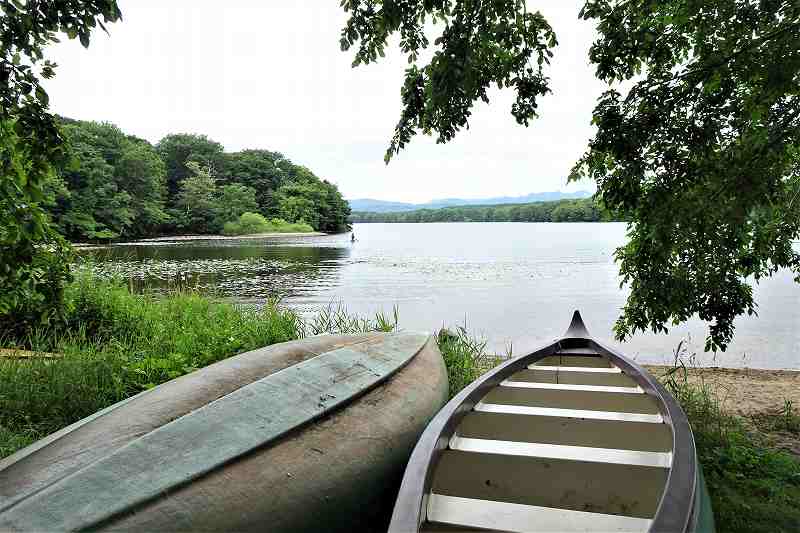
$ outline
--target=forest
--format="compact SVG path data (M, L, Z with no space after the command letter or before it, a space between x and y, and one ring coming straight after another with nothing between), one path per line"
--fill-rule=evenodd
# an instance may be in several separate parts
M324 232L346 231L350 208L334 184L319 178L307 168L294 163L278 152L256 149L225 153L222 145L203 135L191 134L169 134L154 145L145 140L127 134L113 124L59 118L60 126L66 141L67 153L45 188L46 208L58 232L73 241L110 241L176 234L217 234L227 227L231 233L239 233L253 219L264 222L253 227L289 228L306 228Z
M356 223L414 223L437 222L592 222L617 220L609 211L592 198L586 199L565 200L519 204L488 205L478 206L458 206L435 209L422 209L413 211L380 213L372 212L353 212L349 221Z

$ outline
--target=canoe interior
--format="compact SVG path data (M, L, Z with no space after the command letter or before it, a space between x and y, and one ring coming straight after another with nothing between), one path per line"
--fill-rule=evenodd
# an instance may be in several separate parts
M459 427L458 434L465 437L524 442L538 442L548 444L595 447L600 448L669 452L672 448L672 434L667 425L628 421L598 420L549 416L531 416L497 413L473 412L465 417Z
M527 457L520 457L449 450L441 457L434 477L433 493L444 495L572 510L650 518L654 515L666 480L666 469L637 466Z
M448 445L434 455L422 504L420 531L502 530L509 531L649 531L661 504L673 465L674 429L664 418L664 406L658 397L641 388L642 377L625 365L618 365L587 339L571 339L552 345L552 349L481 390L466 414L462 414L447 437Z

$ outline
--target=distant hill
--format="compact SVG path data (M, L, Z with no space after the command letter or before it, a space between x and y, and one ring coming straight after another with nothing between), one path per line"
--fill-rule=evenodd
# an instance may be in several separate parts
M565 199L575 199L591 197L591 193L587 191L566 192L549 192L532 193L527 195L515 197L501 197L474 199L468 199L450 198L433 200L427 203L417 204L371 199L352 199L348 201L352 211L381 213L410 211L422 209L435 209L445 207L476 205L492 205L515 204L554 201Z
M417 209L416 204L369 199L355 199L347 200L352 211L387 212L402 212Z

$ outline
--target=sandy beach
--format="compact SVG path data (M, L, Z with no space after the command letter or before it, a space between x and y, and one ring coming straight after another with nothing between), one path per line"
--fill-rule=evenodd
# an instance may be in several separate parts
M717 395L726 410L732 413L746 416L779 410L784 407L786 400L790 400L796 409L800 409L800 371L755 369L735 369L715 367L706 368L688 368L689 381L697 384L706 382ZM650 372L657 376L663 375L669 368L664 366L644 365Z
M800 458L800 437L797 433L771 428L769 422L782 413L786 406L786 402L790 401L794 413L800 412L800 371L756 369L733 369L716 367L687 369L690 383L698 384L705 383L720 401L723 409L732 414L740 415L748 427L767 441L771 447L786 451ZM663 375L671 367L645 365L648 370L657 376Z

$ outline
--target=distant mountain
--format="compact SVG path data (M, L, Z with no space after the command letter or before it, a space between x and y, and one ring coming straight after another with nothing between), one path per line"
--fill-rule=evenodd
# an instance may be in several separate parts
M501 197L474 199L466 199L450 198L433 200L422 204L417 204L370 199L352 199L348 201L352 211L378 212L378 213L410 211L420 209L434 209L444 207L472 205L492 205L526 203L553 201L565 199L587 198L592 194L587 191L579 191L566 193L554 191L550 192L531 193L527 195L515 197Z
M350 199L352 200L347 200L352 211L385 212L399 212L417 209L416 204L378 200L374 199Z

